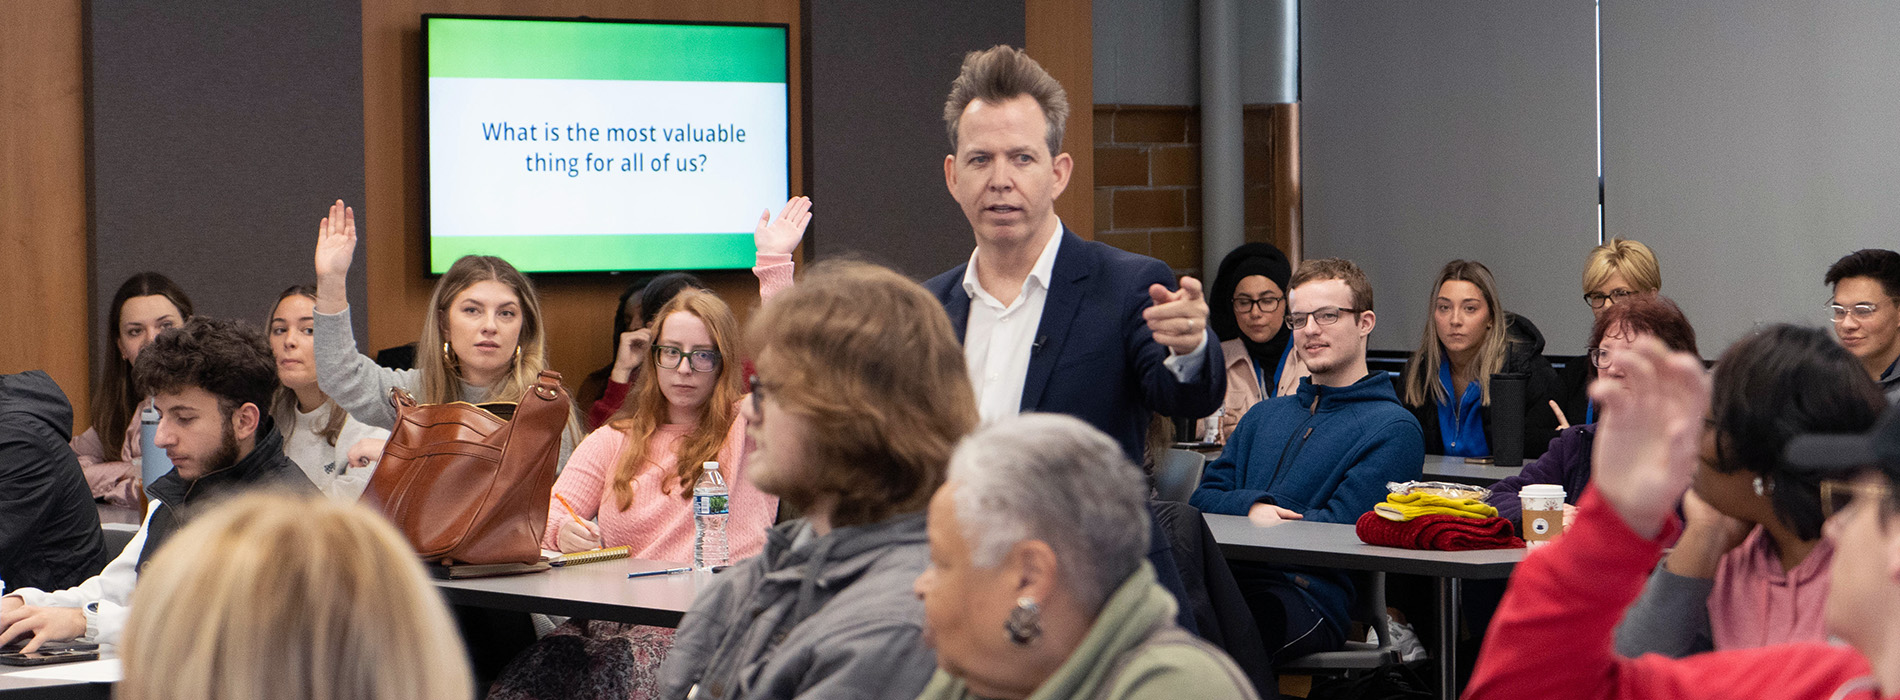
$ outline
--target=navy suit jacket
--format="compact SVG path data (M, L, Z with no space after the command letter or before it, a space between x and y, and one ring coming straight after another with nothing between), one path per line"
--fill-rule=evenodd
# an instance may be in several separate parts
M1155 341L1141 313L1153 303L1148 291L1152 283L1177 288L1172 271L1161 261L1080 238L1064 227L1024 386L1020 410L1069 414L1082 419L1114 438L1137 465L1145 463L1144 447L1150 411L1173 417L1201 418L1213 414L1222 404L1226 389L1225 362L1218 341L1209 333L1201 369L1182 383L1163 364L1170 350ZM924 283L943 305L961 342L966 331L971 298L962 285L967 262Z

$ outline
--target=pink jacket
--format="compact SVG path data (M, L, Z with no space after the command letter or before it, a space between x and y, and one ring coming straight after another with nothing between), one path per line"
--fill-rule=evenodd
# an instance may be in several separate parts
M1785 571L1764 528L1757 527L1739 546L1722 557L1707 604L1713 642L1716 650L1760 647L1791 642L1826 642L1824 612L1833 547L1825 537L1819 541L1809 555L1791 571Z

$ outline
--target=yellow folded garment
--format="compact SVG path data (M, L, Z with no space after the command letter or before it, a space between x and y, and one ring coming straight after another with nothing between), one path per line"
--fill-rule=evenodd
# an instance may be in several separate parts
M1495 517L1499 512L1493 507L1477 499L1454 499L1427 493L1389 494L1386 502L1375 505L1374 512L1389 520L1403 522L1420 516L1438 514L1475 518Z

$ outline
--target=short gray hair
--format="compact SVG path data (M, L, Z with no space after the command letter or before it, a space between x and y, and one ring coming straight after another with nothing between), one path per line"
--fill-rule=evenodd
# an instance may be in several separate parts
M1150 541L1151 516L1146 505L1147 486L1142 472L1127 459L1118 442L1082 421L1065 415L1029 413L987 425L965 438L951 458L948 478L957 484L954 494L956 513L976 567L997 566L1012 546L1028 539L1047 543L1056 554L1059 576L1090 612L1096 612L1145 559Z
M1051 157L1060 153L1070 109L1063 86L1025 52L1007 45L998 45L983 51L972 51L967 53L946 101L944 113L952 154L958 149L958 128L961 115L972 101L979 100L993 104L1024 95L1032 96L1045 116L1047 146Z

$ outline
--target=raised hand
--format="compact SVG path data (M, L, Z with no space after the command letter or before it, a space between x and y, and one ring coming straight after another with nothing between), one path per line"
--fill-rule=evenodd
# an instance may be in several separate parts
M787 201L777 218L771 216L769 209L763 212L755 228L755 246L760 253L775 254L790 254L796 249L812 217L810 212L811 200L804 196L796 196Z
M1709 407L1710 385L1699 359L1687 353L1672 353L1655 338L1644 337L1617 361L1627 369L1622 378L1601 377L1590 389L1590 397L1600 404L1600 417L1593 447L1593 483L1633 531L1646 538L1655 537L1689 485L1695 470L1703 423Z
M641 365L652 339L652 331L646 327L623 332L620 336L617 349L615 362L611 370L610 379L616 383L625 384L630 382L634 371Z
M339 313L347 308L347 274L351 265L357 241L353 208L346 207L342 199L334 202L325 218L319 221L315 260L317 287L316 311L323 313Z
M1149 291L1154 304L1142 313L1156 342L1170 348L1174 355L1185 355L1194 351L1204 338L1209 309L1203 298L1201 282L1191 277L1181 277L1179 291L1171 291L1161 284L1151 285Z

